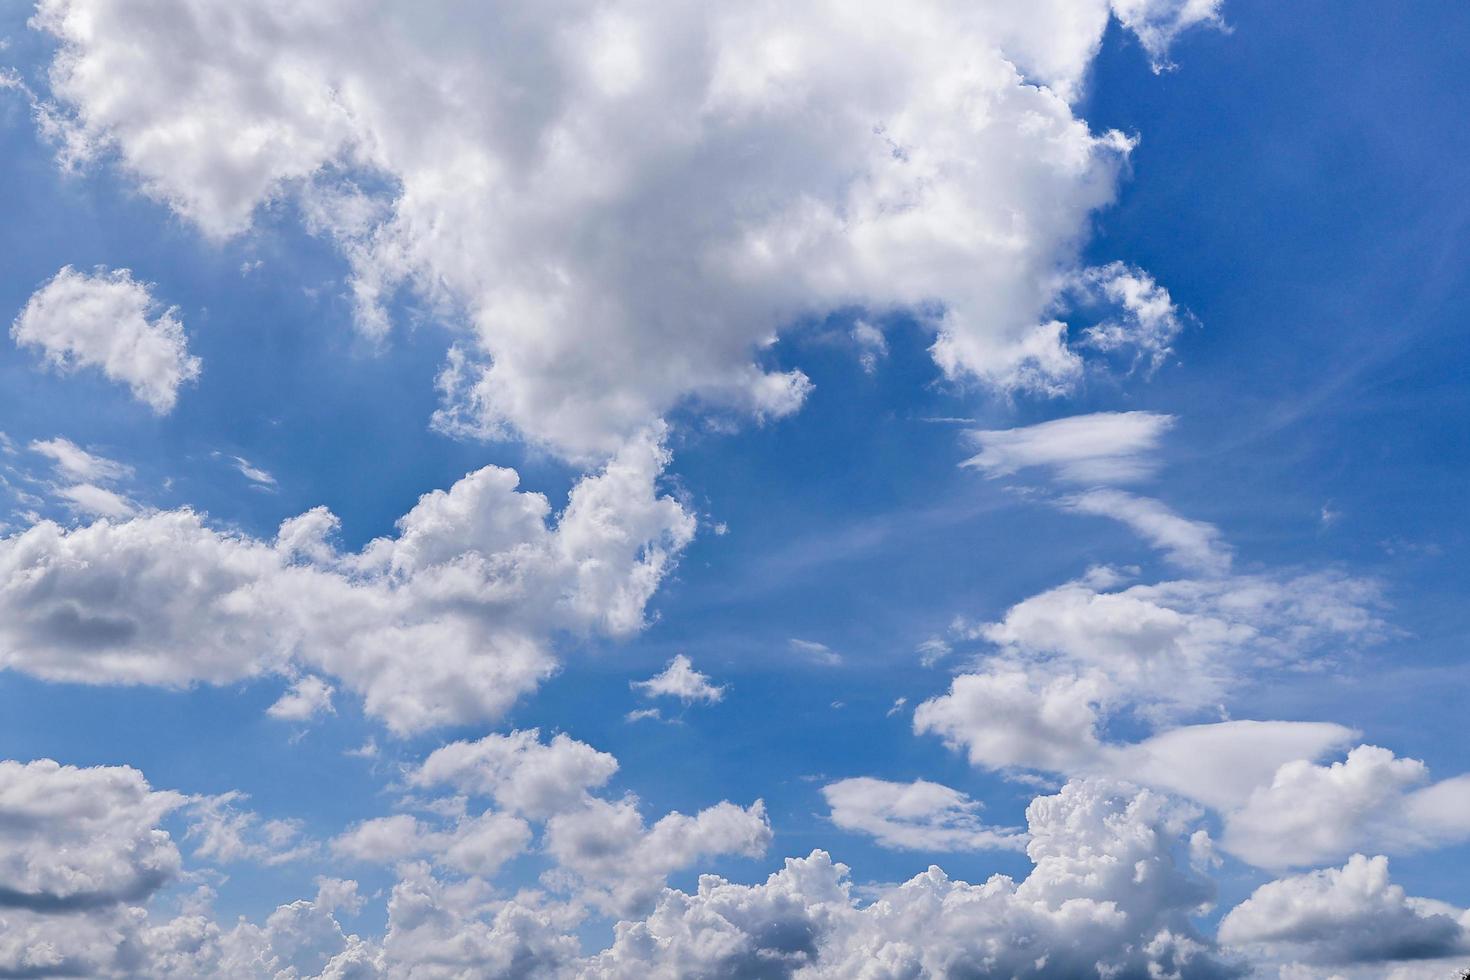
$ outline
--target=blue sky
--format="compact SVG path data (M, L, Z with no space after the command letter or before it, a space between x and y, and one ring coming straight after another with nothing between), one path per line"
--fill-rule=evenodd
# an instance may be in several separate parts
M1180 976L1446 977L1470 959L1470 796L1458 710L1469 695L1465 512L1470 408L1469 12L1450 5L1016 4L1013 26L930 12L959 38L992 47L978 69L936 35L903 33L881 51L846 19L569 12L565 24L443 5L442 20L380 3L350 31L248 3L255 20L208 16L177 2L57 1L0 12L0 308L16 319L0 352L0 759L78 767L77 784L120 793L116 767L133 767L161 812L114 824L119 840L155 827L179 865L148 889L48 914L47 888L64 904L68 833L102 851L111 838L54 816L56 830L0 839L0 920L35 943L0 968L39 975L845 975L880 949L917 972L873 975L1009 976L1010 951L984 973L961 937L909 943L863 903L937 864L958 883L1001 873L1044 897L1116 901L1131 924L1100 938L1048 924L955 919L953 935L995 936L1001 950L1056 950L1018 975L1076 976L1065 949L1144 976L1150 930L1185 929L1201 945ZM853 903L806 948L755 955L782 927L746 916L736 956L704 962L660 930L703 873L755 888L788 859L824 850L851 868ZM389 571L358 555L373 539L410 536L419 499L489 465L546 497L548 524L504 554L480 592L446 603L434 564L402 547ZM617 759L616 776L571 787L575 801L549 818L432 783L431 753L537 728ZM1028 828L1028 806L1039 796L1079 807L1068 834L1101 812L1147 825L1155 860L1210 901L1068 892L1038 841L1081 848L1033 804L1030 855L972 834ZM89 367L82 296L126 269L150 336L165 309L180 323L199 377L174 386L165 411L135 395L145 367ZM454 963L388 912L422 870L461 939L521 901L541 931L576 936L576 954L505 950ZM1289 725L1260 754L1274 760L1258 785L1224 790L1234 751L1210 742L1183 763L1143 763L1156 740L1218 722L1333 723L1342 734L1298 753ZM451 672L511 655L511 634L542 651L545 669L505 697L454 696L455 683L424 694L437 707L396 717L372 698L438 659ZM628 618L539 537L612 461L643 468L590 518L597 562L618 589L653 578ZM724 832L672 828L651 849L690 854L636 880L645 845L632 837L598 845L550 827L632 804L650 827L665 814L740 807ZM236 544L267 564L233 600L168 551L180 538L145 537L187 508L224 569ZM1048 749L1047 725L1076 725L1016 696L962 697L968 678L1024 677L1030 691L1085 691L1097 722ZM485 874L455 864L446 837L482 813L529 826ZM283 521L325 506L339 521L328 558L264 556ZM715 699L646 696L631 684L659 675L677 654L721 690ZM888 794L919 780L962 794L958 807L919 802L896 818L913 836L871 828ZM563 124L594 162L531 161L516 128ZM907 171L862 155L876 132L903 166L933 168L900 188L923 220L892 229L884 193ZM707 87L703 113L720 98L750 98L693 137L667 135L691 111L679 71ZM36 767L5 774L0 812L63 797ZM309 899L310 949L285 934L244 935L281 905ZM34 444L57 439L130 470L70 476ZM330 708L281 719L273 706L299 677L330 685ZM1061 321L1069 367L1015 353L1037 322ZM1047 443L1038 465L960 465L1008 438ZM195 578L172 608L165 595L130 588L145 560ZM157 929L204 907L212 933L185 959ZM111 948L88 932L137 907L154 930ZM414 813L423 840L354 839L366 821ZM1150 621L1086 620L1110 596L1148 597ZM441 379L452 349L484 371L479 401ZM699 38L739 66L738 83L680 60ZM127 624L123 641L53 631L61 615ZM142 550L87 551L89 528L135 528ZM1144 473L1067 477L1069 460L1139 460ZM1048 443L1043 422L1092 418L1100 428L1079 443ZM613 922L632 921L661 937L653 953L613 944ZM401 52L403 70L373 78L350 48ZM479 558L472 501L443 533ZM1108 289L1137 286L1168 311L1155 322ZM358 589L367 626L315 602ZM769 64L741 61L743 32L770 32ZM235 815L236 852L209 851L222 811ZM1074 583L1091 606L1023 605ZM210 129L292 134L271 151ZM114 514L81 501L80 483L118 495ZM990 117L933 81L978 86ZM263 595L245 627L213 610ZM427 632L357 659L404 622ZM354 301L354 282L385 285L380 309ZM321 879L353 882L362 900L336 903ZM1162 419L1153 437L1127 435L1120 419ZM65 969L39 960L42 939L68 952ZM1187 641L1149 653L1161 630L1188 629ZM130 75L129 50L171 70ZM873 58L877 87L839 61ZM1385 924L1380 946L1356 941L1365 921ZM1329 899L1356 874L1360 906ZM46 368L45 351L83 362L75 371ZM1137 144L1122 153L1098 140L1116 129ZM50 561L55 577L36 587L24 570ZM1159 535L1204 535L1186 555ZM1117 653L1100 653L1099 631L1118 630ZM1097 48L1067 46L1065 20Z

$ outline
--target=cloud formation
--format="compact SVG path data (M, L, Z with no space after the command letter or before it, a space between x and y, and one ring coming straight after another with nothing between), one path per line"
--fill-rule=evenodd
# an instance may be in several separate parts
M1124 412L1103 412L1062 418L1025 427L1002 430L971 430L965 435L981 450L962 464L993 478L1012 475L1032 467L1045 467L1055 479L1074 484L1112 484L1138 481L1152 475L1158 466L1152 455L1175 422L1174 416L1140 411Z
M550 642L561 631L625 636L643 627L645 605L694 532L695 518L655 486L668 457L656 431L633 440L601 470L578 481L556 519L544 495L518 490L516 472L491 465L468 475L448 490L426 494L398 523L398 535L374 540L357 554L340 554L329 541L337 519L321 507L284 522L274 543L214 529L187 508L69 529L44 521L0 541L0 666L57 681L184 686L196 682L225 683L264 673L310 671L336 678L364 699L366 710L399 732L494 718L556 668Z
M1093 133L1072 107L1112 14L1138 36L1157 63L1180 29L1216 18L1215 2L1050 2L1011 7L928 0L916 9L829 3L802 8L573 3L507 16L454 0L412 14L384 1L365 9L336 0L301 9L255 1L225 13L174 0L139 11L117 0L43 0L32 23L59 43L40 117L71 165L110 155L147 192L215 238L244 232L261 204L290 198L312 231L334 241L350 264L359 326L375 338L390 330L387 304L402 287L463 322L467 341L452 352L442 377L441 429L487 437L515 432L577 458L609 454L627 437L689 399L718 410L775 418L797 410L811 384L799 370L769 367L762 352L796 318L845 307L912 314L932 332L934 361L950 379L974 379L1003 391L1066 392L1080 377L1082 362L1055 313L1095 212L1112 201L1132 143L1119 132ZM1163 342L1146 279L1114 270L1097 279L1126 315L1092 346L1134 346L1153 359Z
M691 661L685 654L677 654L660 673L645 681L630 682L632 687L648 697L660 696L677 698L687 704L697 701L714 704L724 697L724 687L712 684L708 676L694 669Z
M202 361L188 352L186 337L175 307L160 311L147 283L137 282L128 269L82 273L67 265L33 294L12 325L10 335L18 346L37 350L47 365L64 372L88 368L100 370L108 379L128 386L134 396L161 416L173 410L180 387L199 377Z
M881 846L895 849L944 852L993 849L1018 849L1026 843L1014 829L985 826L977 814L983 805L951 787L920 779L907 784L866 777L856 777L829 783L821 791L830 808L830 819L837 828L871 836Z
M1335 965L1364 964L1470 955L1470 913L1439 902L1407 896L1402 887L1391 883L1387 858L1354 854L1342 868L1329 868L1266 883L1222 919L1218 932L1221 943L1262 948L1277 958Z

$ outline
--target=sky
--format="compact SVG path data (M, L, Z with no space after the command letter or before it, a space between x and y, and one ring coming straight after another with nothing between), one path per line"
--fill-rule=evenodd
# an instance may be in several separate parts
M1470 372L1461 311L1470 304L1469 9L1178 0L699 5L621 0L550 5L44 0L0 7L0 354L0 977L654 977L1449 978L1470 967L1470 752L1465 749Z

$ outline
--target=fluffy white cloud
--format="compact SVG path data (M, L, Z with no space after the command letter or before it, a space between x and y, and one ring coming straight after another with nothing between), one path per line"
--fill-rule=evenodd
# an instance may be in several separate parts
M492 798L499 806L538 820L576 807L586 799L588 791L605 785L619 768L616 758L559 732L547 743L541 742L537 729L502 734L493 734L474 742L460 741L438 748L407 777L411 785L422 787L449 786L466 795Z
M962 628L958 635L994 644L998 652L954 679L949 692L918 705L914 715L915 732L937 734L977 765L994 768L1025 767L1067 772L1092 771L1103 757L1103 726L1110 716L1124 711L1158 725L1219 705L1248 671L1303 662L1328 645L1370 638L1383 627L1372 611L1378 595L1374 583L1333 574L1294 577L1238 576L1206 580L1183 580L1118 588L1111 576L1094 574L1021 601L998 622Z
M339 854L361 861L376 863L393 863L424 856L439 866L466 875L491 876L506 862L525 851L532 837L531 827L522 819L502 813L488 811L474 817L462 817L447 829L438 829L406 814L368 820L356 826L334 840L331 847Z
M713 685L708 676L694 669L691 661L685 654L677 654L660 673L645 681L631 682L632 687L643 692L645 696L652 697L662 696L677 698L687 703L702 701L709 703L718 703L724 697L724 687Z
M307 675L296 680L288 691L267 709L267 714L274 718L289 721L306 721L320 714L333 712L332 697L334 690L332 686L318 677Z
M646 976L896 977L990 975L1051 977L1122 976L1226 977L1236 975L1189 926L1188 915L1209 896L1208 886L1176 861L1174 853L1189 817L1153 794L1093 781L1070 783L1059 795L1037 799L1027 810L1033 871L1020 884L1000 875L979 886L949 879L937 867L881 894L869 907L857 909L850 896L844 868L819 851L805 859L793 860L761 886L741 886L707 875L695 895L668 890L647 920L619 923L615 945L591 961L587 975L610 978Z
M972 430L966 435L981 450L961 465L979 469L991 478L1010 475L1030 467L1046 467L1056 479L1071 483L1090 484L1132 482L1152 475L1157 465L1151 455L1176 420L1173 416L1140 411L1124 412L1105 412L1062 418L1030 426L1003 430Z
M831 810L829 819L839 828L872 836L881 846L905 850L956 851L1022 847L1026 840L1013 829L990 827L981 822L978 812L983 804L948 786L920 779L907 784L864 777L843 779L823 786L822 793Z
M1343 868L1330 868L1266 883L1224 917L1217 932L1221 943L1264 948L1277 958L1331 964L1377 963L1470 955L1470 913L1438 902L1407 896L1402 887L1391 883L1387 858L1354 854Z
M1103 351L1127 351L1132 353L1136 364L1145 364L1148 371L1157 370L1172 351L1171 344L1184 327L1181 316L1169 293L1145 272L1117 261L1108 265L1084 270L1074 279L1073 288L1094 302L1105 301L1119 311L1119 315L1087 328L1083 333L1083 345Z
M365 699L366 710L399 731L493 718L555 668L550 639L561 631L626 635L642 627L645 605L695 530L695 520L675 499L657 494L656 482L668 458L656 431L631 440L602 470L578 481L556 520L544 495L517 490L516 472L492 466L471 473L448 490L427 494L399 521L397 537L377 539L358 554L339 554L328 541L337 520L321 507L285 522L275 543L212 529L192 510L152 513L121 523L102 522L70 530L46 521L0 541L0 665L50 679L98 683L223 683L269 671L312 671L334 677Z
M1223 845L1246 860L1265 867L1285 867L1315 864L1361 850L1406 851L1470 839L1470 776L1460 776L1431 785L1428 768L1418 760L1396 757L1390 750L1362 744L1350 751L1342 761L1320 766L1307 757L1281 765L1270 782L1258 787L1227 817Z
M1102 755L1102 767L1138 782L1160 787L1220 811L1230 811L1242 805L1254 791L1271 784L1281 766L1300 760L1313 760L1345 747L1358 733L1341 725L1329 723L1242 720L1187 726L1162 732L1130 746L1108 746Z
M87 367L99 369L111 380L128 385L134 396L159 414L166 414L175 406L179 386L198 378L201 360L187 353L187 342L175 308L160 312L147 284L134 280L129 270L99 270L93 274L80 273L67 266L32 295L10 329L16 345L38 349L47 364L65 372Z
M362 904L354 881L318 877L318 891L314 900L300 900L278 907L260 926L243 919L229 929L220 926L206 905L191 908L175 918L140 929L119 958L118 969L108 974L123 977L144 975L174 980L202 977L257 978L276 980L376 980L384 975L381 951L373 944L344 931L334 914L342 908L355 912Z
M435 878L427 865L404 866L389 902L389 924L383 947L389 975L414 980L454 980L466 977L534 977L552 980L575 977L580 951L577 939L572 933L584 915L579 908L547 900L537 892L521 892L508 899L494 896L492 888L477 878L451 883Z
M138 770L127 767L76 768L45 759L27 763L0 760L0 976L91 975L107 967L134 934L142 913L134 905L145 901L180 873L181 857L170 835L157 824L186 801L181 794L154 791Z
M28 763L0 760L0 906L48 912L97 908L146 898L179 872L180 856L168 833L157 826L160 819L186 801L180 794L153 791L141 773L129 767L75 768L44 759Z
M591 798L579 809L552 816L546 827L546 849L562 868L578 877L584 897L595 905L617 915L643 912L663 888L667 875L703 858L721 855L761 856L773 835L761 800L745 808L725 801L691 816L673 812L646 828L633 798L614 802Z
M974 377L1005 390L1066 391L1082 367L1053 313L1095 211L1111 201L1131 143L1119 133L1093 134L1072 108L1113 9L1157 61L1179 29L1214 17L1215 3L1200 0L906 5L832 3L722 7L582 2L508 14L453 0L409 12L385 1L284 6L256 0L224 10L162 0L143 13L121 0L43 0L32 23L59 41L42 118L73 162L112 153L147 192L217 237L245 230L260 203L293 196L310 228L333 239L350 262L360 324L375 336L387 331L386 300L406 285L441 310L463 309L471 343L453 355L440 382L448 400L440 426L487 435L514 430L573 455L601 454L685 399L767 417L795 411L810 384L802 374L758 367L757 357L778 330L802 315L848 306L914 312L935 334L934 357L948 377ZM1123 309L1142 323L1137 302L1124 290ZM1139 337L1146 353L1158 347L1157 331Z
M1073 772L1093 759L1099 751L1097 706L1105 693L1100 680L1093 676L1060 676L1044 678L1022 669L998 666L983 673L957 675L947 693L922 703L914 711L913 729L918 734L937 734L953 749L965 752L972 764L989 768L1021 767Z

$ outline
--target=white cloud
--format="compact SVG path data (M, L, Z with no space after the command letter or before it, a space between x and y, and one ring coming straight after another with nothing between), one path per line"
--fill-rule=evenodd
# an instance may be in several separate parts
M188 353L183 327L174 308L159 312L148 283L136 282L128 269L82 274L67 265L32 295L11 327L11 336L18 346L38 349L49 365L63 371L95 367L111 380L128 385L134 396L160 415L173 410L179 387L199 377L201 361Z
M410 784L419 787L449 786L463 794L494 799L499 806L538 820L579 806L587 797L588 791L605 785L619 769L617 759L561 732L544 744L536 728L503 735L493 734L474 742L459 741L440 747L430 754L422 765L408 774Z
M763 884L747 887L705 875L696 894L666 891L652 915L641 921L620 924L613 947L592 959L584 974L594 977L675 976L752 976L834 978L861 976L1171 976L1199 980L1236 975L1190 927L1187 916L1209 896L1208 885L1175 861L1174 850L1189 818L1156 795L1097 782L1075 782L1055 796L1039 798L1027 809L1033 872L1019 884L1000 875L979 886L952 880L936 867L898 887L885 889L874 903L859 910L852 900L845 869L819 850L806 859L792 860Z
M246 797L236 791L217 795L193 797L189 801L187 839L197 841L192 854L194 859L224 864L249 861L271 866L298 860L316 853L317 843L304 837L301 821L288 819L265 819L256 813L238 806Z
M481 876L492 876L508 861L525 851L532 837L531 827L522 819L503 813L486 811L477 816L460 818L447 828L438 829L411 816L402 814L365 821L333 840L332 849L339 854L360 861L376 863L395 863L412 858L427 857L435 864L461 874Z
M1228 811L1240 806L1257 789L1270 784L1280 766L1302 759L1316 759L1347 746L1357 733L1334 723L1240 720L1187 726L1163 732L1132 745L1107 747L1103 764L1106 769L1141 783L1160 787L1221 811Z
M643 709L637 709L627 712L624 717L626 722L631 723L646 720L662 720L661 711L657 708L647 708Z
M971 430L966 435L981 451L961 464L978 469L990 477L1008 476L1031 467L1046 467L1056 479L1071 483L1090 484L1132 482L1151 476L1157 467L1152 454L1175 421L1173 416L1140 411L1106 412L1063 418L1025 427L1003 430Z
M881 330L864 320L857 320L851 331L852 340L859 350L859 360L864 372L871 375L876 371L878 360L888 354L888 346L884 335Z
M1260 866L1278 868L1316 864L1362 850L1403 852L1470 839L1470 776L1461 776L1431 784L1428 768L1418 760L1396 757L1390 750L1362 744L1350 751L1342 761L1319 766L1309 757L1286 763L1227 815L1222 845L1242 858Z
M275 719L298 722L306 721L321 714L334 713L332 698L334 688L319 677L307 675L296 680L288 691L267 709L267 714Z
M136 507L129 499L111 490L91 484L75 484L56 488L55 493L64 500L75 511L86 516L107 518L118 520L129 518L136 513Z
M725 801L690 816L674 811L646 828L633 798L618 801L589 799L578 809L554 815L546 825L545 848L559 866L577 876L583 897L599 908L618 915L639 914L652 904L670 873L705 858L721 855L761 856L773 836L762 801L745 808Z
M555 668L551 637L561 631L626 635L642 628L646 603L693 533L696 519L671 497L657 495L656 481L668 458L656 432L633 441L601 471L580 479L554 523L545 496L517 490L516 472L492 466L471 473L448 490L427 494L398 522L398 536L374 540L361 553L339 555L328 540L337 520L321 507L284 523L276 543L213 530L192 510L168 511L68 530L46 521L0 541L0 665L49 679L99 683L225 683L265 672L299 673L301 669L333 678L364 698L366 710L399 731L494 718Z
M75 768L44 759L26 763L0 760L0 906L47 912L90 909L145 899L179 873L180 856L168 833L156 827L160 819L186 802L180 794L153 791L139 771L126 767Z
M949 378L975 378L1003 390L1067 391L1082 366L1053 313L1096 210L1111 202L1132 143L1117 132L1093 134L1072 107L1113 9L1158 61L1179 29L1214 17L1214 2L987 4L858 5L702 7L633 3L552 5L512 18L448 0L414 13L380 0L366 9L334 0L305 7L259 3L224 13L173 0L140 14L119 0L43 0L32 23L59 42L42 119L72 162L112 154L145 191L216 237L242 232L261 203L294 196L313 230L334 240L350 263L360 325L375 336L388 330L387 300L404 285L441 310L463 309L469 341L447 365L442 427L488 435L514 430L575 457L600 454L685 400L770 418L796 411L810 385L802 373L757 367L756 358L777 331L803 316L843 307L913 311L935 336L934 359Z
M977 814L983 804L950 787L920 779L909 783L894 782L859 776L824 785L822 793L831 810L830 819L839 828L871 836L882 846L897 849L947 852L1022 847L1025 839L1013 829L986 826Z
M133 473L132 468L116 461L90 453L64 438L59 437L49 440L32 442L28 448L51 459L57 475L65 481L82 481L52 484L51 492L76 514L118 520L133 516L138 508L132 500L108 487L100 485L130 478Z
M1218 529L1207 523L1182 517L1157 500L1113 489L1095 489L1063 499L1062 506L1074 512L1107 517L1125 524L1153 547L1163 552L1170 561L1187 569L1210 575L1222 575L1229 571L1232 559L1231 550L1221 539Z
M1169 293L1144 271L1116 262L1104 266L1085 269L1075 277L1071 286L1085 299L1110 303L1121 311L1121 315L1089 327L1083 333L1082 345L1106 352L1127 351L1132 353L1136 364L1143 364L1149 372L1157 370L1172 352L1172 344L1185 325Z
M580 952L577 936L571 934L583 916L577 907L550 901L537 892L521 892L508 899L496 896L492 888L477 878L451 883L435 878L427 864L403 867L389 902L389 924L382 950L390 976L432 979L458 977L542 977L558 979L574 977Z
M240 456L215 454L229 460L235 469L251 483L261 487L269 488L277 486L277 480L271 473L253 464L248 460Z
M668 664L664 671L645 681L630 682L630 686L641 691L648 697L663 696L677 698L686 703L701 701L712 704L723 699L725 687L711 684L708 676L694 669L689 658L683 654L677 654Z
M187 980L198 977L232 977L314 978L318 980L374 980L383 976L380 951L374 944L344 932L334 913L343 908L354 912L361 904L355 881L318 877L318 892L313 900L300 900L278 907L260 926L242 919L228 930L219 926L206 902L188 909L174 919L136 929L119 964L118 975L137 975L141 966L146 975L167 980Z
M102 483L114 482L130 477L133 472L131 467L113 460L90 453L63 437L57 437L52 439L34 441L29 445L30 450L51 459L59 473L73 480Z
M1378 592L1374 583L1329 573L1294 577L1236 576L1213 580L1181 580L1121 588L1108 576L1094 573L1017 603L997 622L961 629L960 635L994 644L998 651L954 679L949 692L918 705L913 719L916 732L938 734L952 747L966 752L973 764L994 768L1027 767L1072 773L1099 758L1103 724L1111 715L1126 712L1158 725L1219 706L1248 673L1307 662L1325 648L1372 638L1383 626L1373 614Z
M1219 10L1221 5L1213 0L1186 0L1182 4L1168 0L1112 0L1112 8L1115 15L1126 28L1135 33L1150 56L1154 70L1159 73L1172 67L1168 59L1168 49L1182 32L1199 25L1209 25L1219 27L1223 25Z
M839 666L842 662L842 656L825 644L820 642L796 638L790 638L787 643L793 651L801 655L805 659L820 666Z
M373 977L378 954L372 945L342 932L332 914L335 908L361 906L354 882L320 878L317 899L280 907L260 926L242 920L228 931L217 925L205 904L191 899L175 919L154 920L163 888L182 877L179 851L160 821L174 811L187 807L197 856L212 860L263 859L282 831L233 806L239 795L187 798L180 793L153 790L137 769L109 766L78 768L46 760L24 763L0 760L0 975L20 977L73 976L158 977L162 980L190 980L199 976L329 978L333 980Z
M1431 959L1470 955L1470 912L1437 902L1408 896L1400 886L1391 883L1387 858L1354 854L1342 868L1330 868L1266 883L1224 917L1217 933L1222 944L1262 948L1276 958L1337 965Z

